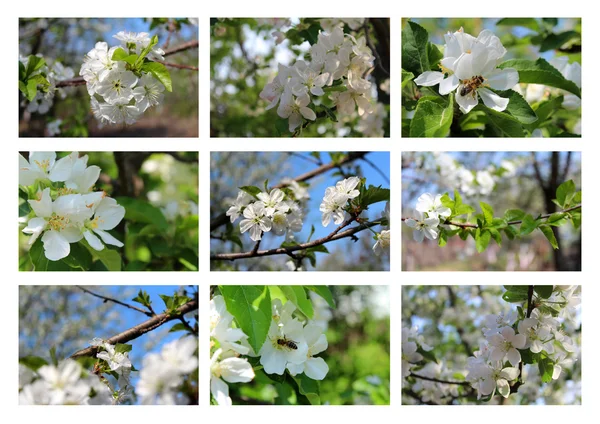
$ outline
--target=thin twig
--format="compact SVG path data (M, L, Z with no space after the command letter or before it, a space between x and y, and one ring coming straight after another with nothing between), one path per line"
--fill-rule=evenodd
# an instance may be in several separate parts
M380 174L388 184L390 184L390 180L388 176L374 163L365 157L363 157L362 160L371 166L376 172Z
M322 245L340 239L350 237L359 232L377 225L380 225L380 222L371 222L362 224L351 228L341 232L340 231L354 221L354 216L339 226L330 234L314 241L287 247L283 247L266 250L237 253L222 253L211 255L210 260L232 260L285 254L289 255L292 252Z
M104 300L104 302L109 302L109 301L128 308L142 313L147 316L152 317L154 314L151 312L137 307L126 303L119 300L98 294L91 291L87 289L82 286L77 285L76 287L89 294Z
M182 44L178 46L168 50L167 49L163 55L164 57L183 51L195 48L198 48L199 44L198 40L194 40Z
M367 44L371 50L374 54L377 62L377 65L385 75L389 77L390 75L389 71L383 67L383 65L381 59L377 50L372 42L372 41L369 34L369 30L368 26L369 20L367 17L363 25L363 29L365 33L365 40Z
M180 69L186 69L195 71L199 71L199 68L195 66L180 64L169 62L157 60L153 61L159 63L160 63L166 66L175 68Z
M411 372L410 376L420 379L434 382L442 384L456 385L467 386L471 387L471 383L467 381L453 381L443 380L417 374Z
M164 313L156 315L144 322L120 333L106 340L107 343L114 345L120 343L126 343L139 337L157 328L170 321L179 319L187 313L198 309L198 299L191 300L179 308L176 313L172 314ZM85 356L94 356L98 350L98 346L92 346L78 351L71 355L72 359Z

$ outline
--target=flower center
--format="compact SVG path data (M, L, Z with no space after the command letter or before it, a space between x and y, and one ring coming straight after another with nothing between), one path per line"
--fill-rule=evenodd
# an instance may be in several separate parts
M46 173L49 166L49 161L50 160L46 159L40 162L36 160L35 162L38 166L39 167Z
M48 221L48 224L52 229L56 231L60 231L67 227L68 222L69 224L69 219L66 217L60 216L55 213L54 212Z

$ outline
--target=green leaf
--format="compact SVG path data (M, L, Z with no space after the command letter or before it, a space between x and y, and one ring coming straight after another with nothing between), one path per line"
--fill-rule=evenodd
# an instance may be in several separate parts
M304 287L309 290L314 292L325 300L332 309L336 307L334 299L332 294L328 286L324 285L305 285Z
M118 353L124 353L129 352L132 350L132 346L131 344L127 344L117 343L115 346L115 352Z
M27 65L25 72L25 78L23 79L28 79L31 75L42 67L46 64L44 58L33 55L29 55Z
M517 209L510 209L505 212L505 213L504 217L506 221L518 221L523 219L526 214L524 211Z
M182 323L177 323L170 328L169 332L188 331L188 328Z
M538 32L540 28L539 29L539 24L537 20L533 18L503 18L496 22L496 26L519 26L531 29L532 30Z
M162 232L166 232L169 228L169 225L161 210L145 201L128 197L116 197L117 202L125 208L125 220L142 223L153 224Z
M508 113L523 124L531 124L538 121L538 117L527 101L522 96L522 95L513 90L508 90L504 91L498 91L497 94L504 98L508 98L509 102L506 111Z
M411 72L405 71L403 68L402 70L402 75L401 88L404 89L408 83L414 79L414 74Z
M107 247L100 251L98 251L92 248L84 238L79 243L83 245L91 254L93 259L103 265L103 270L112 271L120 271L122 267L122 263L121 254L117 251Z
M551 227L549 226L540 226L539 229L544 235L548 240L554 249L559 249L558 243L556 239L553 231Z
M537 286L538 285L534 286L534 290L541 298L546 299L550 298L552 294L554 287L555 286L549 285L545 285Z
M46 258L41 238L39 238L31 247L29 251L29 256L32 263L34 271L68 271L73 270L67 264L62 261L51 261Z
M543 52L551 50L559 49L565 44L573 40L581 40L581 36L578 31L569 30L557 34L551 33L545 37L540 46L540 52Z
M430 96L422 97L419 100L410 127L410 137L444 137L448 135L453 118L454 108L453 110L454 97L454 93L450 93L447 103L444 99Z
M512 303L519 303L527 300L528 299L528 295L527 293L508 291L502 295L502 299L507 302Z
M311 300L307 296L305 289L301 286L279 286L279 287L290 302L291 301L307 318L312 319L314 316L314 311L313 306Z
M248 342L255 352L258 353L267 337L272 318L271 299L268 287L264 286L252 286L248 285L240 286L227 286L221 285L219 289L225 300L227 309L236 319L238 325L248 337Z
M141 64L144 59L152 50L155 45L158 44L158 39L157 35L154 35L151 39L150 43L142 50L140 54L136 63L136 65L137 65Z
M517 293L523 293L528 294L529 289L529 285L505 285L503 286L507 291L511 291Z
M253 186L241 186L243 187L239 187L239 189L254 197L255 198L259 198L256 196L262 192L262 191L259 187Z
M532 364L536 362L537 361L536 356L536 355L531 352L530 349L525 349L521 350L519 349L520 355L521 353L521 358L524 364Z
M572 179L565 182L559 185L556 192L556 199L559 203L562 208L566 207L572 200L575 195L576 189L575 184Z
M114 51L112 58L113 61L123 61L131 65L135 65L136 61L138 60L138 56L134 54L128 54L124 49L120 48L119 48Z
M26 95L27 99L29 102L33 101L37 94L37 82L35 79L31 79L27 81L26 90Z
M376 203L390 200L390 190L383 188L380 186L376 187L372 185L369 185L368 188L363 187L361 188L359 197L357 199L357 203L364 209L370 205Z
M434 353L433 354L433 350L428 351L424 350L421 346L418 346L417 351L419 353L426 359L433 362L438 363L438 361Z
M493 208L488 204L483 202L479 202L480 206L483 213L484 218L484 222L487 224L492 223L493 217Z
M293 378L296 383L298 387L299 392L307 398L311 405L321 405L320 394L319 385L318 381L313 380L308 377L303 373L295 376Z
M440 228L440 231L438 237L438 244L440 247L444 247L447 243L448 237L447 230L446 232L445 228Z
M581 97L581 92L575 83L569 80L565 79L563 75L543 58L540 58L535 61L523 59L514 59L503 62L498 66L502 69L509 68L513 68L517 70L519 74L519 83L528 83L541 84L562 89Z
M428 34L426 30L415 22L407 21L402 31L402 65L407 71L417 75L430 70L430 65L428 55Z
M333 110L330 108L324 105L321 105L320 104L319 109L324 111L327 117L333 122L338 122L337 118Z
M131 301L139 303L146 307L150 306L152 302L151 301L149 295L146 291L140 289L136 297L134 297Z
M548 383L552 381L552 377L554 369L554 364L551 359L547 358L541 358L538 362L538 367L541 379L543 383Z
M34 356L27 356L19 358L19 363L25 366L33 371L36 371L43 366L48 365L48 362L44 359L40 357Z
M479 253L482 253L487 247L488 246L491 239L491 233L487 230L482 230L478 228L476 231L475 238L476 244L476 248Z
M520 227L520 231L519 233L521 236L530 234L532 232L538 227L540 223L539 220L535 220L530 214L527 214L523 219Z
M487 125L485 135L492 137L524 137L524 131L521 123L510 114L493 110L485 106L479 105L476 109L485 111L487 115L489 125Z
M168 92L172 92L172 83L171 79L170 74L166 66L161 63L155 62L147 62L142 65L142 71L150 73L158 80L163 84L165 88Z
M430 65L430 69L434 70L439 71L438 65L442 58L443 58L443 54L440 50L434 43L428 42L427 45L427 51L429 63Z

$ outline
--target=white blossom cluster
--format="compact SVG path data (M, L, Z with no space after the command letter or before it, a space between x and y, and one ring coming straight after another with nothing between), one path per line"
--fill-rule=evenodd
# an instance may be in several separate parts
M198 368L198 359L197 355L198 345L197 336L186 336L166 344L159 353L150 353L145 356L142 362L142 367L139 373L140 378L135 391L142 404L147 405L153 404L166 405L188 404L189 400L180 389L186 378L190 377Z
M552 379L558 379L562 371L562 367L572 361L573 354L578 350L571 337L565 334L564 325L559 319L573 321L576 316L576 311L581 301L579 286L554 286L552 296L548 299L538 299L541 305L548 304L553 309L558 311L558 318L538 307L534 308L529 317L519 318L515 310L505 314L489 315L484 318L482 328L485 339L480 345L479 351L475 352L473 357L468 358L468 372L467 379L476 391L479 399L484 396L494 397L496 389L505 399L511 394L511 385L519 378L520 372L519 365L522 360L520 350L528 350L532 353L542 353L553 362Z
M52 106L56 95L63 100L67 96L66 88L56 88L57 82L71 79L74 75L74 71L69 67L65 67L62 63L55 61L48 63L48 60L45 60L45 65L33 73L31 76L41 75L45 77L49 84L46 91L39 89L34 99L30 102L24 99L22 105L26 106L26 110L31 113L46 114ZM27 68L29 57L20 55L19 61ZM37 57L44 57L38 54Z
M324 96L329 87L333 90L330 95L340 116L354 115L357 108L359 116L374 113L373 85L366 77L375 60L371 50L366 43L365 37L356 38L350 34L345 34L341 26L336 22L329 31L319 32L318 42L310 47L310 63L300 59L290 66L278 64L278 73L273 80L264 87L260 94L261 98L269 102L267 110L277 107L277 112L280 117L289 120L289 131L293 132L302 127L305 121L315 121L317 117L313 108L320 104L319 97Z
M417 85L426 86L434 86L439 84L439 93L445 95L456 90L455 98L461 111L466 114L478 105L478 98L481 98L485 106L496 111L503 111L507 108L509 100L494 93L490 88L496 90L509 90L519 82L519 76L517 70L513 68L496 68L507 52L498 37L488 30L483 30L476 38L460 29L454 33L448 32L445 36L444 56L439 64L441 71L425 71L414 80Z
M19 404L24 405L108 405L113 404L113 397L110 388L101 381L99 377L87 371L75 360L68 359L56 365L44 365L31 375L32 382L22 384L22 389L19 393Z
M340 225L347 219L348 215L346 208L348 201L360 196L360 191L356 188L360 183L360 177L353 176L337 182L335 186L327 187L320 208L322 215L322 226L327 227L333 219L334 225Z
M418 351L419 347L426 352L430 352L433 348L425 343L424 338L418 331L418 327L407 328L409 327L402 327L402 377L405 378L411 374L411 369L414 365L424 359L422 355Z
M107 196L104 191L94 191L94 187L100 175L101 170L97 165L87 166L88 155L80 157L77 151L56 161L56 152L30 152L28 160L19 154L19 185L26 189L37 190L36 198L28 201L33 213L27 222L27 226L22 230L25 234L30 234L29 245L33 244L41 235L46 258L52 261L57 261L68 256L70 252L70 243L76 243L85 238L91 247L98 251L103 250L106 244L122 247L123 243L111 235L108 231L114 229L125 216L125 208L117 204L116 200Z
M303 322L293 316L296 309L295 305L288 300L284 305L280 299L272 299L272 319L266 339L257 355L248 344L247 337L241 329L233 327L233 317L227 310L223 296L214 296L210 303L211 319L211 394L219 405L232 405L227 383L249 382L255 377L254 370L247 360L238 356L243 355L258 357L265 373L283 375L286 371L293 376L304 373L308 377L315 380L324 380L329 370L327 363L318 354L325 351L328 345L324 332L331 315L321 309L315 321ZM320 309L327 308L322 304Z
M151 38L148 33L142 32L138 33L122 31L113 36L122 44L108 48L108 44L103 41L96 43L95 47L86 54L79 74L85 79L88 92L91 98L91 109L96 119L102 124L133 124L148 108L159 105L163 99L163 92L165 88L150 72L140 71L138 76L128 69L126 61L112 59L116 49L123 49L128 55L139 55L151 42ZM155 45L145 57L150 60L164 60L164 51Z
M289 188L296 200L291 199L283 190L276 188L269 192L265 191L257 194L256 198L241 190L233 204L226 213L233 224L240 216L244 216L240 223L240 230L242 234L249 231L250 237L253 241L261 241L263 233L271 232L277 236L285 235L287 239L293 238L293 234L301 231L303 224L304 213L301 204L298 200L307 198L306 190L296 182L290 182Z
M433 195L429 193L425 193L418 198L416 206L415 217L405 219L404 222L408 227L413 228L413 236L414 240L420 243L426 238L432 240L437 239L439 234L439 225L445 221L445 219L451 215L451 210L443 205L441 201L442 194Z

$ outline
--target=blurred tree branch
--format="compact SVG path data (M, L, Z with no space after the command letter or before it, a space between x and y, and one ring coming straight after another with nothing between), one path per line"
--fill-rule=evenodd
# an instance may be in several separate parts
M98 294L79 285L76 286L76 287L89 294L104 300L105 303L110 301L114 303L128 308L142 313L147 316L151 317L155 315L155 314L151 312L126 303L113 298Z

